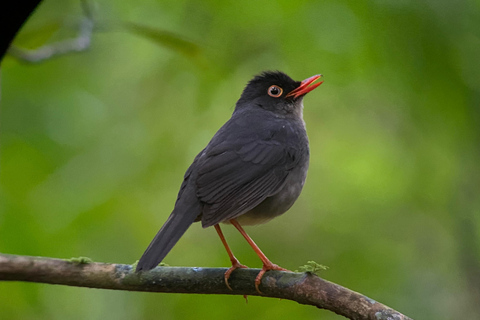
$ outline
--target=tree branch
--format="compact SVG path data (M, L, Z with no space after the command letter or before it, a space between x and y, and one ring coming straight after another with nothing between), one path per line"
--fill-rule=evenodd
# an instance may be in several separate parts
M86 50L90 47L94 25L93 15L91 5L87 0L81 1L83 13L84 16L80 24L77 37L49 44L36 49L31 50L11 45L8 51L10 55L24 62L33 63L38 63L51 58L71 53L72 52L81 52Z
M17 33L22 26L41 1L42 0L27 1L22 0L15 2L15 5L8 1L0 2L0 28L1 32L0 37L0 64L10 44Z
M21 281L115 290L180 293L247 295L260 296L255 289L254 280L260 269L239 269L234 271L229 281L233 291L229 290L225 285L223 276L226 268L158 267L148 272L138 273L134 272L132 265L96 263L80 259L65 260L41 257L36 257L0 254L0 281ZM298 273L275 271L269 271L264 276L260 288L264 294L261 296L292 300L302 304L312 305L320 308L329 310L350 319L393 320L407 320L411 319L392 309L363 295L338 285L322 279L312 273Z

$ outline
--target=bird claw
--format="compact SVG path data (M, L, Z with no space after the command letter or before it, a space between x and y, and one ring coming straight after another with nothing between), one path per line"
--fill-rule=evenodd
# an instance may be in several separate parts
M232 262L232 267L231 267L225 272L224 277L225 283L228 288L232 291L234 291L233 290L229 284L228 280L230 276L233 271L239 268L247 268L249 267L241 264L240 264L238 260Z
M261 271L260 271L255 280L255 285L256 291L260 294L264 294L260 291L259 286L263 277L266 272L271 270L286 271L290 271L286 269L278 266L278 265L271 263L269 264L264 264Z

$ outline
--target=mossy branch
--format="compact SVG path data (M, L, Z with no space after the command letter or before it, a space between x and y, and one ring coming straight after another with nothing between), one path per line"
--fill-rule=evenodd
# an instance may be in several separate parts
M225 268L159 267L147 272L135 273L132 265L97 263L85 258L65 260L50 258L0 254L0 281L22 281L104 289L173 293L220 294L261 296L255 289L254 280L260 269L239 269L234 271L229 281L232 291L225 286L224 277ZM309 272L305 273L298 273L275 271L269 271L264 276L260 288L263 293L262 297L268 297L292 300L302 304L310 305L329 310L350 319L364 319L379 320L383 319L402 320L410 319L402 314L361 294L325 280Z

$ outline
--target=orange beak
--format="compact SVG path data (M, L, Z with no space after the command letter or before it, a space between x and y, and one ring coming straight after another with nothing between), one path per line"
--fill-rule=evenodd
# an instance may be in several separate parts
M292 97L296 98L302 96L318 87L319 86L324 82L322 81L314 84L314 82L322 77L322 76L323 75L319 74L306 79L301 82L300 86L290 92L285 96L288 97L294 96Z

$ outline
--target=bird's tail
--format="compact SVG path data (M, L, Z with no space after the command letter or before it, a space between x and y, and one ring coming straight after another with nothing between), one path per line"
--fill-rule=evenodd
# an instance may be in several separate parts
M196 201L192 201L190 205L180 204L177 203L173 211L165 223L156 235L140 259L136 268L136 272L142 271L147 271L156 267L165 257L195 220L201 211L200 204Z

